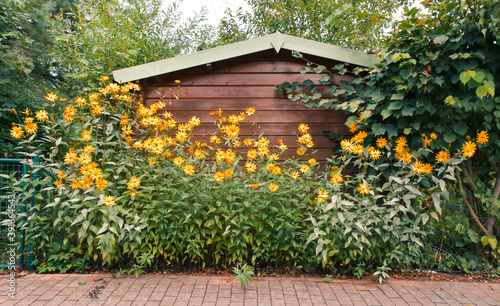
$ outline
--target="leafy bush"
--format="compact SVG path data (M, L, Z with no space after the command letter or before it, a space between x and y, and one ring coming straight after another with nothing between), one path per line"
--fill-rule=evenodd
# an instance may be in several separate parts
M86 97L78 97L72 101L60 99L55 92L46 94L47 108L34 114L29 110L19 113L21 124L13 126L11 133L28 155L38 150L44 164L43 171L52 174L37 182L41 187L30 228L35 240L40 271L65 271L76 268L83 270L88 266L113 268L118 264L137 269L172 265L198 267L230 267L239 263L250 262L255 265L271 265L310 268L315 264L314 247L306 245L310 215L314 208L314 194L325 182L323 172L317 170L320 166L315 160L306 158L314 144L305 124L300 126L298 158L280 161L280 157L288 148L282 141L274 147L265 137L239 137L240 124L256 111L251 107L244 113L222 117L222 110L213 111L218 129L207 144L192 140L193 129L201 122L194 116L186 123L176 122L167 110L167 100L162 100L148 108L134 101L137 85L129 84L121 86L109 82L102 77L103 87Z

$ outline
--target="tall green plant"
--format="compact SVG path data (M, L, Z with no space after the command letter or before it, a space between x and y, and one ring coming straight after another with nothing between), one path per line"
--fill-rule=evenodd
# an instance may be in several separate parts
M468 160L461 165L457 185L462 200L469 212L471 221L484 237L483 242L492 249L492 256L498 256L497 238L500 234L498 223L500 211L500 173L499 169L500 153L499 131L500 127L500 99L497 94L499 90L500 66L497 55L500 50L498 44L500 36L500 6L498 0L476 1L425 1L429 14L420 14L417 9L406 9L405 19L398 24L387 51L377 55L381 63L373 70L349 70L341 64L333 68L339 74L356 73L359 77L350 84L335 77L323 79L322 84L329 85L333 98L321 99L321 94L311 95L301 91L304 87L314 90L309 83L281 86L294 100L301 99L310 107L325 107L343 110L350 114L357 113L347 121L347 125L361 127L374 136L396 137L403 134L408 136L411 147L422 141L429 141L429 134L435 133L442 137L428 146L433 149L444 148L450 153L459 152ZM327 68L312 64L302 71L322 72Z

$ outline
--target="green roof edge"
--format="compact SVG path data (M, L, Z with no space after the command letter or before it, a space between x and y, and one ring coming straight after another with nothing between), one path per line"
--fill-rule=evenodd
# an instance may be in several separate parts
M355 50L349 49L283 34L279 33L273 34L249 40L230 44L189 54L179 56L113 71L114 80L121 83L139 80L185 69L216 62L231 58L250 54L274 48L278 52L282 49L289 50L316 56L365 67L375 67L376 60L374 55Z

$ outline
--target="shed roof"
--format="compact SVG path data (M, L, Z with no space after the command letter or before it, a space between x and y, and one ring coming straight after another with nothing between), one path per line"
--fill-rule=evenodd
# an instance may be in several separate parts
M281 49L290 50L338 61L366 67L374 67L376 61L374 55L369 54L359 51L349 49L283 34L279 33L269 35L226 45L193 53L179 56L149 63L113 71L114 80L120 83L139 80L193 67L262 51L274 48L278 54Z

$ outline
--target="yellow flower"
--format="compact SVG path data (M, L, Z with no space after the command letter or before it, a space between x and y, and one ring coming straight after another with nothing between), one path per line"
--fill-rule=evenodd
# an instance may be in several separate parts
M412 166L413 171L417 174L429 174L432 172L433 168L430 164L417 161Z
M225 177L223 173L219 171L215 173L213 177L216 182L224 182Z
M252 144L252 140L247 138L248 139L244 139L243 144L248 147L249 146L253 145Z
M404 162L404 163L408 163L411 162L413 156L407 151L402 151L401 153L397 152L395 155L395 158L400 160Z
M11 130L11 136L16 139L20 139L23 136L24 132L21 126L13 126L13 128Z
M183 169L186 176L187 175L191 175L195 174L195 169L193 165L188 164L186 165L185 165Z
M102 179L98 179L95 183L95 188L99 191L100 191L104 190L107 186L107 180L100 178Z
M73 106L69 106L65 108L63 116L66 121L69 122L73 121L76 114L77 114L77 110Z
M123 134L128 135L133 134L132 127L130 125L126 124L127 125L122 125L121 130Z
M307 124L303 123L301 123L298 127L298 131L302 134L304 134L308 132L309 128Z
M287 145L284 144L282 140L278 139L279 145L279 149L283 152L287 150L288 149Z
M200 118L195 117L197 116L192 116L189 120L189 122L188 123L193 126L195 126L195 127L200 125L201 123L201 122Z
M274 153L270 155L269 154L268 159L270 161L274 161L279 160L279 155L275 153Z
M57 177L61 180L65 178L65 172L64 171L60 171L57 175Z
M300 172L305 173L307 173L308 172L310 168L309 165L305 164L303 164L302 166L301 164L300 171Z
M38 128L37 124L32 122L33 123L30 123L26 124L25 131L26 129L27 134L31 134L29 135L36 133Z
M194 155L197 159L201 159L205 158L205 154L204 153L201 149L197 149L196 151L195 149Z
M115 197L113 196L105 196L103 201L106 206L109 207L115 205Z
M348 153L353 153L354 151L354 146L350 139L343 139L340 144L341 144L342 150L343 150Z
M260 187L256 184L252 184L251 186L253 189L257 189Z
M78 159L77 154L73 152L69 152L67 153L66 153L64 158L64 162L69 165L75 164Z
M92 139L92 135L90 130L85 130L81 133L81 137L83 141L90 141Z
M362 143L367 136L368 136L367 132L363 131L359 131L356 135L352 137L351 142L356 143Z
M222 112L223 112L220 108L216 111L214 111L210 112L210 115L213 116L217 116L221 117L222 116Z
M180 84L182 82L180 80L176 80L174 81L176 84Z
M357 155L362 155L364 153L365 149L363 145L358 143L357 143L353 145L353 150L352 152Z
M246 115L249 116L253 115L255 112L255 111L254 107L248 107L246 110Z
M248 162L246 162L245 166L246 170L248 173L252 173L256 172L257 168L256 164L250 161Z
M296 171L292 171L290 172L290 176L292 179L296 179L300 177L300 173Z
M227 137L231 139L239 136L240 128L239 126L232 124L230 125L226 125L221 128L221 132L224 133Z
M376 160L381 157L381 152L373 147L369 147L374 149L369 150L370 154L370 158L373 158L371 159Z
M242 142L238 139L234 141L232 146L236 149L240 147L241 143Z
M477 143L482 144L484 144L489 141L488 140L489 136L487 132L483 130L484 131L480 131L482 132L477 133Z
M312 142L312 136L308 133L306 133L304 134L299 137L298 136L297 142L299 142L301 144L307 144Z
M179 142L181 143L182 142L186 141L188 137L187 133L183 131L178 131L176 134L175 139Z
M84 165L90 163L92 160L91 156L87 153L83 153L84 152L80 153L80 154L78 158L80 164Z
M234 171L230 169L226 169L224 172L224 176L228 178L232 177L234 173Z
M342 175L339 173L335 173L331 176L330 180L333 185L336 185L342 183L344 181Z
M148 163L151 165L154 165L156 162L156 158L155 157L151 157L148 159Z
M89 170L89 174L91 179L95 181L96 180L102 179L102 170L96 167L98 166L94 164L96 163L91 163L92 167Z
M396 140L397 145L399 145L403 146L407 144L407 139L405 137L401 136Z
M271 167L271 171L274 175L278 176L281 175L281 168L279 166L273 165L272 169Z
M256 141L254 142L254 146L256 147L267 146L271 143L270 142L266 137L261 137Z
M115 83L110 83L112 84L109 84L106 88L107 91L113 93L119 93L120 89L120 86L119 85Z
M210 137L210 142L212 143L219 144L221 142L220 138L216 135L214 135Z
M376 142L377 147L381 149L382 149L383 147L384 149L387 144L387 140L384 138L381 137L377 139Z
M444 163L446 163L450 158L450 154L448 152L444 151L441 151L436 154L436 158L437 162Z
M296 153L300 156L305 154L305 150L301 147L299 147L296 152L298 152Z
M127 185L127 189L129 189L131 190L140 186L141 181L140 178L133 176L135 177L131 177Z
M98 79L102 82L105 82L109 80L109 77L105 76L102 76Z
M57 187L61 187L63 183L62 179L60 179L55 182L55 183Z
M329 193L328 191L321 188L320 190L319 188L318 194L318 198L325 199L329 197Z
M96 148L91 145L86 145L83 150L83 152L89 154L93 152L94 152L95 149Z
M313 165L317 163L316 159L312 158L308 160L308 163L311 165Z
M88 189L92 184L92 180L88 177L86 176L81 179L80 184L83 188Z
M80 182L76 180L73 177L72 182L71 186L70 184L71 189L75 190L80 188Z
M358 129L358 127L357 127L355 122L352 122L349 127L349 131L352 133L356 132Z
M49 102L55 103L55 102L58 98L57 94L55 93L51 92L46 95L48 96L45 96L45 100Z
M274 183L270 183L269 186L268 185L270 191L274 193L274 192L278 191L279 187L278 185Z
M477 144L471 141L467 141L465 145L463 146L462 150L463 156L469 158L473 156L477 148Z
M97 104L95 105L91 108L91 111L94 116L98 116L102 113L103 109L103 107L101 105Z
M435 133L431 133L430 136L431 139L436 140L437 139L437 135Z
M264 146L259 146L257 151L259 156L265 156L269 154L269 147L266 145L262 145Z
M370 190L370 189L369 185L365 184L360 184L357 189L357 191L363 195L363 196L368 194Z
M38 111L37 111L35 115L38 121L43 121L41 122L49 120L48 113L43 109Z
M180 167L183 164L184 160L182 156L177 156L179 157L174 158L173 163L178 166Z

